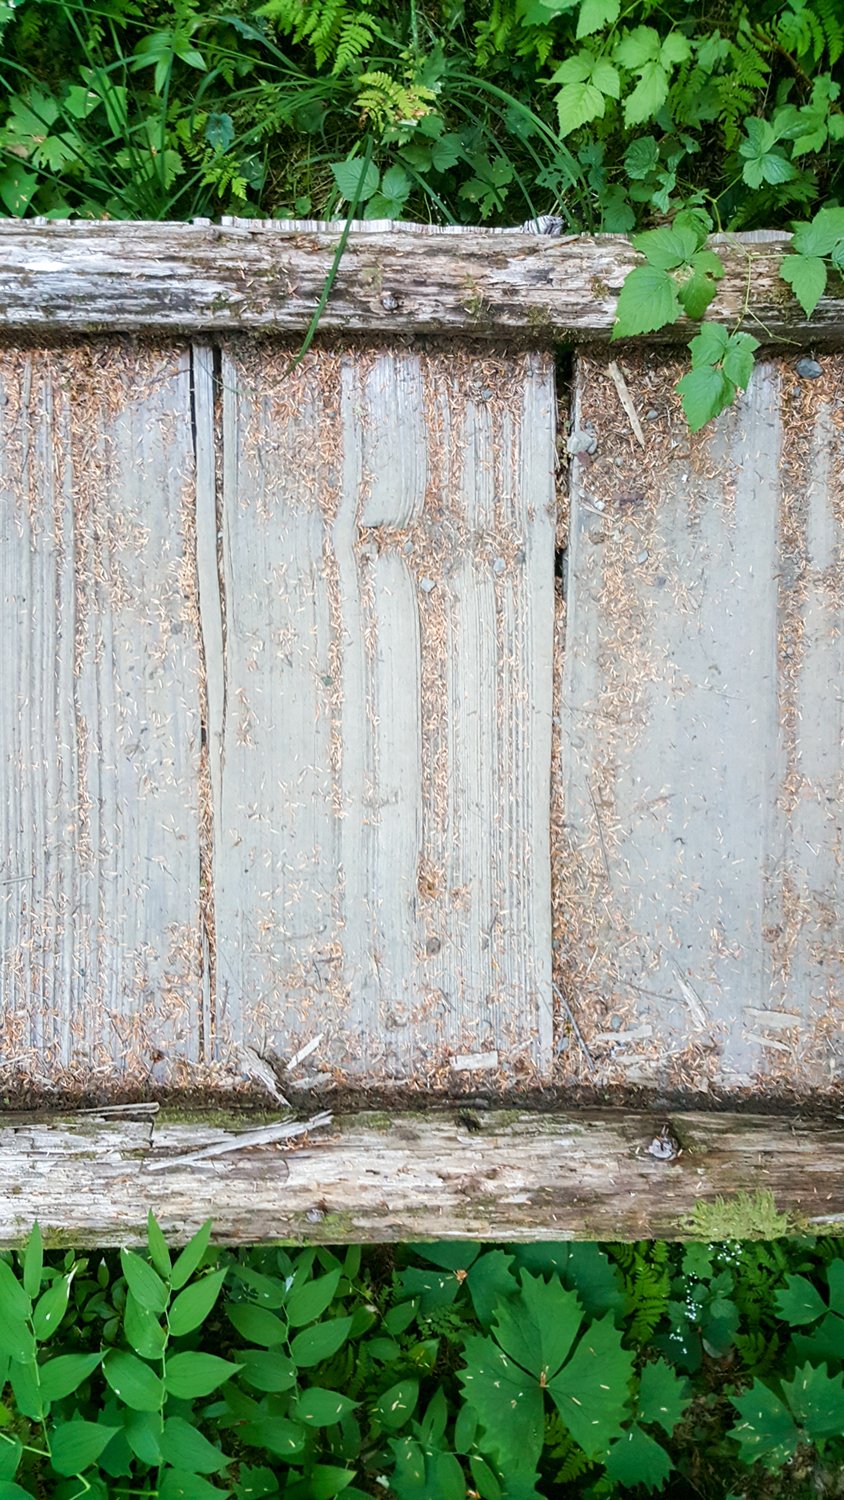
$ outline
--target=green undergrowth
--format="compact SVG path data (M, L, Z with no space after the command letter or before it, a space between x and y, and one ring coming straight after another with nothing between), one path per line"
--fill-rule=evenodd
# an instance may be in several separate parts
M417 1500L528 1500L532 1497L701 1496L709 1500L842 1494L844 1484L844 1240L812 1237L679 1243L487 1245L464 1243L338 1248L216 1248L209 1222L176 1254L151 1216L142 1251L49 1252L36 1224L24 1252L0 1255L0 1500L104 1500L146 1495L152 1500L330 1500L337 1495Z

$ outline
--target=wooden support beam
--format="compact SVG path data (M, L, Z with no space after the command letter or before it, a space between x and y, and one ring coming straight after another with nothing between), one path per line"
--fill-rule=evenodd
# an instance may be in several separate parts
M320 228L238 219L227 224L68 222L0 224L0 329L78 332L243 330L299 334L308 326L332 263L341 227ZM426 232L422 226L403 225L386 231L363 224L352 231L321 325L325 330L400 335L433 332L488 337L520 335L535 345L552 341L608 339L613 325L618 293L627 273L642 260L624 236L549 237L514 231ZM727 271L707 317L740 324L764 341L811 345L844 337L844 293L837 277L809 321L777 272L792 236L762 232L713 239ZM689 338L696 326L685 321L643 339L675 342Z
M372 1112L338 1118L281 1141L278 1121L255 1143L254 1118L185 1122L139 1113L62 1116L8 1116L0 1119L0 1245L20 1245L37 1216L48 1240L78 1246L141 1243L150 1207L174 1242L182 1242L210 1215L220 1243L391 1241L449 1238L512 1240L690 1238L689 1219L696 1203L765 1189L793 1223L824 1231L844 1222L844 1127L790 1117L692 1113L663 1116L617 1110L539 1113L499 1110L470 1114L455 1107L417 1114ZM665 1126L683 1149L673 1159L661 1160L647 1150ZM238 1130L251 1136L240 1148L178 1164L175 1159L213 1145L236 1147Z

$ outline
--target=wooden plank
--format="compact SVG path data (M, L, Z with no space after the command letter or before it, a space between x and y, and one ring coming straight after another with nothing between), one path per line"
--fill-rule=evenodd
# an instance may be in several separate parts
M102 222L0 223L0 326L9 329L108 331L245 329L300 332L308 326L332 263L341 226L282 228L272 221L240 220L224 225ZM625 236L550 237L514 231L426 232L423 226L403 225L382 233L365 224L353 229L322 322L323 328L378 333L444 332L485 337L520 331L535 346L539 341L607 339L614 321L618 293L627 272L642 261ZM820 339L840 340L844 331L844 300L834 282L809 320L777 274L791 236L760 233L713 237L712 245L722 257L726 272L708 316L774 340L787 339L814 346ZM683 321L666 330L640 336L638 341L688 340L698 325ZM754 258L748 280L748 250Z
M228 1043L287 1056L319 1032L325 1039L309 1065L366 1080L441 1076L454 1055L500 1053L500 1077L546 1074L551 1061L549 781L552 686L554 389L552 363L544 356L322 351L283 379L288 354L232 348L223 359L225 686L220 834L215 840L217 1005Z
M188 352L184 348L92 344L77 349L24 351L7 348L0 356L0 598L4 713L0 717L0 915L4 1080L79 1088L123 1074L127 1082L168 1081L199 1055L198 790L200 707L195 594L192 579L193 473Z
M591 464L573 463L562 698L563 776L561 792L567 872L561 902L569 942L560 982L600 1065L600 1082L671 1082L684 1088L739 1088L764 1077L785 1087L825 1087L834 1071L842 1024L842 897L840 795L844 766L839 716L844 660L840 638L840 359L830 356L820 385L799 380L781 360L758 365L746 395L711 427L690 439L670 386L677 370L641 359L628 361L628 383L647 432L647 451L639 453L603 361L580 364L573 422L597 441ZM654 1031L629 1045L642 1021Z
M288 1144L269 1143L160 1169L164 1163L211 1144L232 1146L255 1125L248 1118L212 1124L87 1117L4 1117L0 1126L0 1245L19 1247L37 1216L48 1244L54 1229L77 1247L144 1243L148 1210L152 1209L170 1240L181 1244L210 1216L218 1243L295 1242L327 1243L457 1239L532 1240L688 1238L694 1205L743 1193L770 1192L778 1211L819 1232L841 1232L844 1214L844 1128L791 1117L688 1113L669 1117L671 1130L684 1149L674 1160L658 1160L647 1150L666 1122L664 1117L611 1110L540 1114L488 1111L471 1120L459 1111L435 1110L418 1115L383 1112L344 1117Z

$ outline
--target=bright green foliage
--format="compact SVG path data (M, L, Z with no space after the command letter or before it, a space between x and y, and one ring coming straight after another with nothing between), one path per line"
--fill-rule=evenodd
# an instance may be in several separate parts
M706 324L699 335L691 341L692 370L679 381L677 389L681 395L684 409L691 431L695 432L732 403L738 387L745 388L753 370L753 353L759 341L744 333L727 334L727 330L716 324Z

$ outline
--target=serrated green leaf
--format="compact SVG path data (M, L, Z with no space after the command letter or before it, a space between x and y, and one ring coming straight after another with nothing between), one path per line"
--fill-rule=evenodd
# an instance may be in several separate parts
M641 1483L649 1492L663 1486L673 1468L673 1464L664 1448L635 1424L625 1434L611 1445L605 1459L607 1477L615 1482L632 1488Z
M120 1255L121 1265L129 1289L139 1305L157 1314L163 1313L167 1307L169 1299L168 1289L151 1265L133 1252L121 1249Z
M353 201L356 193L360 203L367 201L378 190L380 178L379 169L370 161L365 168L362 157L330 164L340 195L347 201Z
M625 124L628 129L652 119L667 99L669 82L667 73L660 61L648 62L640 73L637 85L624 101L624 116Z
M793 251L801 255L813 257L822 257L830 255L838 242L844 238L844 207L829 207L819 210L810 223L794 224Z
M676 388L682 399L683 409L692 432L696 432L733 402L736 388L719 367L708 364L701 364L682 377Z
M298 1290L292 1292L286 1309L288 1321L291 1327L300 1327L319 1318L328 1307L336 1294L342 1273L340 1268L324 1276L308 1282Z
M289 1389L296 1383L297 1365L285 1354L271 1350L246 1350L241 1352L243 1380L258 1391L281 1392Z
M345 1317L325 1321L312 1327L301 1330L293 1339L290 1346L291 1355L296 1364L301 1367L310 1367L330 1357L338 1351L348 1336L352 1323L351 1317Z
M375 1412L382 1425L392 1430L396 1430L412 1417L415 1410L419 1392L419 1380L407 1379L396 1383L381 1395L375 1405Z
M274 1314L263 1308L244 1303L229 1303L226 1307L226 1315L240 1334L253 1343L270 1348L284 1342L287 1336L287 1326Z
M640 25L626 32L617 45L613 56L629 71L637 71L645 67L647 63L658 58L660 51L660 38L656 30L651 27Z
M633 336L661 328L676 321L681 313L676 284L671 275L650 265L637 267L627 275L620 291L612 339Z
M508 1355L538 1380L544 1375L546 1380L559 1369L569 1352L583 1319L582 1307L575 1292L565 1289L556 1277L547 1282L524 1271L521 1275L521 1294L518 1298L499 1303L495 1315L494 1336Z
M844 1435L844 1374L840 1373L830 1378L825 1367L815 1368L808 1363L796 1370L791 1382L783 1382L783 1392L794 1416L799 1425L805 1428L813 1440Z
M641 180L645 178L656 169L659 159L658 149L654 137L649 135L635 140L629 145L625 153L624 162L625 168L629 177L634 180Z
M332 1425L340 1421L355 1409L358 1403L340 1392L313 1387L302 1393L291 1410L291 1417L313 1427L320 1427Z
M826 288L827 270L823 260L818 257L795 255L789 255L784 258L780 268L780 278L790 284L807 317L811 316Z
M657 1423L670 1435L688 1407L691 1398L688 1394L688 1382L678 1376L665 1360L661 1359L654 1363L646 1364L642 1369L636 1416L642 1422Z
M157 1316L150 1309L141 1307L130 1291L126 1298L123 1321L125 1337L134 1351L145 1359L153 1359L160 1358L166 1346L167 1333Z
M530 1378L491 1338L469 1336L464 1345L466 1368L457 1375L464 1387L465 1397L477 1413L483 1429L479 1442L480 1449L506 1473L536 1467L542 1450L544 1430L544 1402L538 1380Z
M108 1353L103 1362L103 1369L107 1382L124 1404L137 1411L157 1411L164 1402L164 1388L160 1379L148 1366L135 1356L125 1351L114 1350Z
M605 95L596 85L590 82L566 84L556 96L556 102L560 135L565 137L593 119L602 118L605 111Z
M24 1258L23 1277L24 1288L28 1296L33 1300L38 1297L40 1290L43 1265L43 1240L38 1222L36 1219L29 1237Z
M776 1290L775 1299L779 1316L793 1326L801 1326L812 1322L825 1314L827 1307L816 1288L805 1277L797 1275L786 1275L786 1288Z
M205 1474L222 1471L230 1460L190 1423L178 1416L167 1418L164 1422L160 1445L164 1460L175 1467L195 1473Z
M688 60L691 55L691 45L687 37L678 30L671 30L662 42L660 48L660 60L667 69L678 65Z
M750 1392L730 1398L741 1418L740 1422L726 1434L740 1443L742 1461L749 1466L760 1459L766 1468L777 1469L795 1452L799 1439L799 1434L786 1405L757 1378Z
M831 1367L836 1362L844 1362L844 1318L829 1312L809 1337L795 1332L792 1338L791 1347L797 1360L817 1366L824 1363Z
M711 302L717 294L717 284L725 274L723 265L719 257L713 251L699 251L692 257L691 266L692 270L689 278L678 286L678 297L688 317L696 321L700 320Z
M691 228L662 227L636 236L632 240L633 247L645 256L650 265L662 271L667 271L681 267L690 262L697 249L697 237Z
M518 1285L511 1269L513 1257L500 1250L486 1252L470 1267L467 1277L467 1283L476 1313L482 1326L487 1327L491 1321L497 1300L517 1294Z
M733 333L730 337L729 343L723 359L723 370L728 379L742 389L746 389L754 369L754 354L760 342L746 333Z
M211 1273L189 1286L178 1295L169 1311L168 1320L171 1336L180 1337L192 1331L201 1325L214 1307L227 1272L225 1268L219 1271Z
M50 1462L57 1473L67 1476L79 1475L98 1458L118 1428L80 1420L76 1420L64 1424L55 1430L50 1440Z
M43 1341L49 1338L58 1329L67 1309L72 1278L72 1274L56 1278L39 1299L33 1310L32 1324L37 1340Z
M30 1318L32 1310L32 1302L9 1265L0 1259L0 1327L7 1318L20 1322Z
M179 1290L183 1287L198 1268L209 1246L213 1220L208 1218L181 1252L176 1261L170 1277L170 1285L173 1290Z
M151 1209L148 1215L148 1230L147 1234L149 1254L155 1268L161 1277L168 1280L172 1266L171 1257L162 1231ZM206 126L206 139L208 134Z
M620 1431L628 1397L628 1386L633 1366L633 1356L621 1346L621 1335L609 1313L590 1326L582 1336L571 1358L557 1375L548 1381L548 1390L571 1434L590 1458L604 1450Z
M100 1365L102 1358L102 1353L61 1355L40 1365L39 1376L43 1397L46 1402L61 1400L74 1392Z
M719 364L725 356L729 345L729 335L727 329L720 324L709 322L704 324L699 334L691 340L689 346L693 368L705 365Z
M210 1354L188 1351L173 1356L167 1361L163 1383L168 1393L179 1398L192 1400L206 1395L232 1377L242 1368L241 1364L230 1362Z
M618 19L620 11L620 0L582 0L578 19L576 36L579 40L615 23Z

